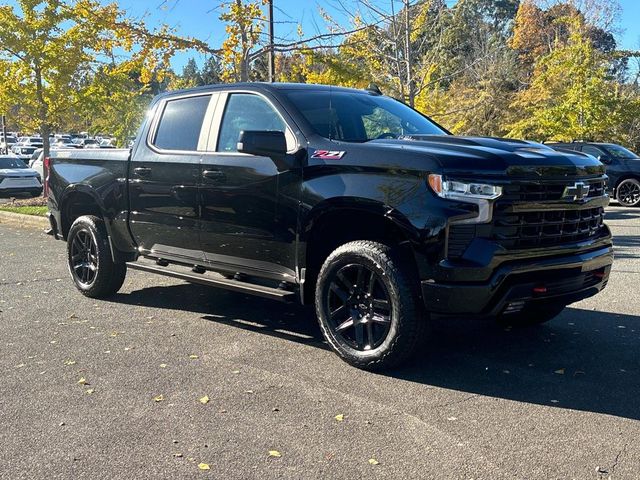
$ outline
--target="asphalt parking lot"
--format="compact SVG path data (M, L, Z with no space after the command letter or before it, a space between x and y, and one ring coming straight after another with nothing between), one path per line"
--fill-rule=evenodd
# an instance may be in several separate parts
M548 325L530 329L507 329L461 321L438 326L422 356L412 366L385 374L366 373L347 366L325 347L310 310L131 271L121 292L109 301L88 300L74 290L66 270L64 244L35 231L0 227L0 479L61 478L256 478L436 478L469 479L528 478L639 478L640 466L640 211L611 207L607 219L615 234L616 261L608 288L601 295L573 305Z

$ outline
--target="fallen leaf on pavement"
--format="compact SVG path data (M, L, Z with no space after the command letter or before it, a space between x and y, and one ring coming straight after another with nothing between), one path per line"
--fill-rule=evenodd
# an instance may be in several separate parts
M163 394L159 395L153 398L154 401L156 402L160 402L164 400L164 396L162 395Z
M77 383L83 385L89 385L89 384L85 378L83 377L81 377L78 381Z
M278 451L274 450L268 451L269 457L274 457L279 458L283 455Z
M89 395L94 393L94 389L88 389L84 392Z
M210 466L208 464L204 463L201 463L197 465L200 470L210 470Z
M344 414L339 414L334 417L336 421L341 422L344 420Z
M207 404L210 400L208 396L206 394L205 396L199 399L199 402L203 404Z
M191 354L193 355L189 355L189 358L192 359L197 359L200 357L197 355Z
M167 366L167 364L163 364L165 363L159 365L161 369L162 368L166 368Z
M375 465L379 465L379 463L376 459L372 458L370 458L368 462L370 463L368 464Z
M66 360L64 363L64 365L70 366L71 365L75 365L76 363L76 361L72 360Z

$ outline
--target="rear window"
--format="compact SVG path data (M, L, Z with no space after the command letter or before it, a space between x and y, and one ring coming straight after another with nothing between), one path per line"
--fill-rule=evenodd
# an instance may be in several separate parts
M198 143L203 122L210 99L210 95L204 95L171 100L166 103L155 134L153 143L156 147L167 150L193 151L197 151Z

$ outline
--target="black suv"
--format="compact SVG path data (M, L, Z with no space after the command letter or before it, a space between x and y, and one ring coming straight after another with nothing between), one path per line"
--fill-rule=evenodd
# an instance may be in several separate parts
M603 221L606 196L604 166L593 157L576 152L563 152L523 141L453 136L430 119L397 100L375 92L316 85L250 83L212 86L162 95L155 100L131 150L59 150L47 160L51 233L67 241L69 270L77 288L88 297L105 297L121 288L128 267L277 300L314 304L322 331L329 345L345 360L364 369L396 365L416 351L433 316L499 317L512 323L536 324L552 319L568 304L598 293L607 283L613 257L610 231Z
M620 145L609 143L579 142L570 143L552 143L546 144L554 149L579 151L593 156L606 165L606 172L609 178L608 184L614 196L622 206L635 207L640 205L640 156Z

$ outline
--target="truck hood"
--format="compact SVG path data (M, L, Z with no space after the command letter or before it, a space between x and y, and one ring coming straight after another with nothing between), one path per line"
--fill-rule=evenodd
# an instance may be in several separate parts
M462 137L446 135L416 135L402 137L398 139L375 140L367 143L386 146L386 148L408 150L418 154L427 155L439 163L443 172L463 176L516 177L555 177L562 178L566 177L603 175L606 167L593 157L578 152L558 151L539 143L518 140L487 137Z

